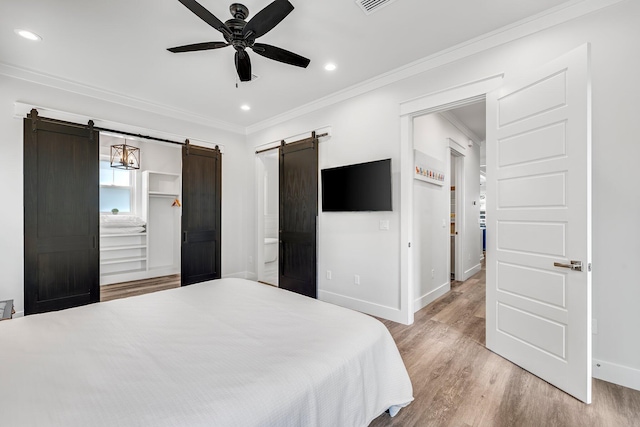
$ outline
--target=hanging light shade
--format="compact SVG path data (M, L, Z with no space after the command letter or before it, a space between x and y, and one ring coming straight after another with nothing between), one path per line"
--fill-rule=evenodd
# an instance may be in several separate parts
M110 148L111 152L110 159L110 165L114 168L130 170L140 168L140 149L126 144L126 138L123 144L112 145Z

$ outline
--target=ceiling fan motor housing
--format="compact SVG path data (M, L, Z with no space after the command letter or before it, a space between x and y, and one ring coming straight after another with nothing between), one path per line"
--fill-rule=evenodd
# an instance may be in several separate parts
M234 18L228 20L224 23L231 31L233 35L229 36L225 35L225 39L238 51L243 50L253 45L255 39L251 38L244 38L243 34L243 30L247 23L245 20L249 15L249 11L247 7L238 3L233 3L229 9Z
M244 5L238 3L234 3L230 5L229 9L232 16L240 20L245 20L249 15L249 9Z

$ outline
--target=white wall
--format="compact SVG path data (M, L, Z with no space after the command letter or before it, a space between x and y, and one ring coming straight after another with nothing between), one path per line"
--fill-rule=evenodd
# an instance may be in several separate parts
M425 306L450 289L450 253L449 249L450 235L450 188L454 179L452 170L445 169L445 185L440 186L413 179L413 233L412 248L413 256L414 310L416 311ZM463 185L457 185L457 190L463 189L464 209L458 208L463 214L456 219L463 250L461 262L464 276L456 280L464 280L480 270L481 242L478 220L479 214L479 145L468 146L469 137L440 114L434 113L413 118L413 147L438 160L444 165L450 165L450 138L457 142L456 150L463 155L464 168Z
M445 65L438 66L406 79L250 134L248 140L250 147L327 125L333 126L333 137L320 150L321 168L390 156L394 162L394 179L398 172L399 128L398 105L403 101L438 92L501 73L516 75L553 59L584 43L591 43L592 63L593 139L593 312L598 321L598 334L594 336L594 358L601 366L594 369L594 375L622 382L640 389L640 340L636 339L640 323L640 312L637 308L640 291L633 268L640 256L640 226L636 215L640 208L640 193L635 188L638 181L635 164L640 156L640 121L635 119L637 101L640 97L640 55L636 55L640 31L636 17L640 15L640 2L627 1ZM319 289L322 298L330 292L334 300L348 306L374 313L391 313L397 305L400 292L399 266L398 199L394 192L394 213L388 215L392 225L390 232L380 232L375 225L383 214L331 217L320 213ZM350 275L361 271L364 265L367 269L367 280L360 286L353 285ZM330 283L324 277L324 270L330 268L340 271ZM249 239L247 243L250 252L255 251L255 244Z
M23 120L14 118L14 102L23 102L56 110L74 113L109 122L141 127L141 133L149 134L155 131L224 144L223 166L222 213L224 226L222 232L222 275L244 275L246 270L242 242L244 230L243 224L248 220L243 217L245 199L237 189L246 185L244 173L244 135L237 134L148 112L54 88L0 75L0 145L5 163L0 170L0 185L5 198L10 201L10 207L0 210L0 223L2 227L0 242L0 270L3 278L0 282L0 299L13 299L18 315L24 311L23 280L24 275L23 216ZM142 162L146 157L142 151Z
M452 127L440 114L429 114L413 119L413 148L441 162L445 176L444 186L437 185L413 179L413 231L412 248L413 256L414 310L417 311L450 289L449 265L450 261L449 243L450 235L450 198L451 172L448 168L449 164L449 144L447 138L455 136L447 130L447 124Z
M396 309L399 304L399 296L397 287L399 262L398 254L399 230L399 155L397 123L390 122L389 118L397 117L397 104L388 101L384 93L370 93L349 101L329 107L301 119L280 125L248 136L249 146L253 147L323 127L331 123L331 138L319 144L319 169L388 158L392 158L392 212L322 212L319 205L318 226L318 282L319 298L382 316ZM379 230L379 220L389 220L390 230ZM255 253L255 239L250 238L247 243L251 253ZM332 271L332 280L326 280L326 270ZM354 284L354 275L360 275L360 285ZM250 151L249 156L256 156Z

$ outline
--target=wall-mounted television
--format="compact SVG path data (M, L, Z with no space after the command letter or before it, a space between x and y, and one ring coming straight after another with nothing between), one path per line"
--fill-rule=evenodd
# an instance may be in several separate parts
M367 211L392 211L391 168L391 159L386 159L375 161L325 169L321 170L322 196L322 212Z

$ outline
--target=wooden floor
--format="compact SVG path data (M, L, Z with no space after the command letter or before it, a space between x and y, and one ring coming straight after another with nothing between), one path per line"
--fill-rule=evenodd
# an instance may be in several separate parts
M142 280L100 286L100 301L103 302L126 297L140 295L152 292L168 289L180 287L180 274L165 276Z
M412 380L415 400L395 417L383 414L371 423L369 427L390 426L437 426L546 427L550 426L567 427L608 426L615 427L640 426L640 392L598 380L593 380L592 405L586 405L486 349L485 345L485 274L484 270L465 282L452 282L452 291L416 313L414 325L407 326L388 321L384 321L396 341Z

